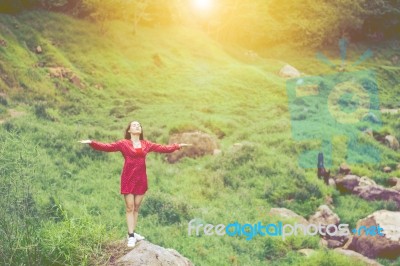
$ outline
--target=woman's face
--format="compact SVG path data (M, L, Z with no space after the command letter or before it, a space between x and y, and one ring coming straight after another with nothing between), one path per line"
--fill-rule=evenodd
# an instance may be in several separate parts
M141 134L142 130L142 129L139 122L135 121L134 121L130 124L130 128L129 132L132 134Z

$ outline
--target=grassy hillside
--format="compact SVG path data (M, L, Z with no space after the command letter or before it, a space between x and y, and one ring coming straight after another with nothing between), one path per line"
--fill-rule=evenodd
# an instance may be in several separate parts
M7 240L8 246L3 246L4 254L19 254L12 260L2 259L4 263L32 260L30 264L85 264L104 263L110 253L107 243L124 238L126 233L124 202L119 192L119 179L123 158L118 154L98 153L76 141L87 138L110 142L123 137L123 131L131 120L141 121L146 139L166 144L171 133L198 130L218 136L223 153L220 157L187 158L174 165L168 165L158 153L147 156L147 170L150 188L142 206L137 230L153 243L176 250L198 265L331 265L326 263L335 262L339 265L358 265L357 262L320 248L317 237L292 237L285 240L257 237L250 241L240 237L187 236L188 223L193 217L215 225L220 223L270 221L266 214L271 207L286 207L307 218L330 196L334 198L335 211L344 221L354 226L357 220L379 209L394 209L393 204L385 202L367 202L352 196L342 196L316 178L316 169L303 169L298 166L297 158L301 151L316 144L311 141L298 143L292 139L285 79L278 77L278 71L287 62L310 76L335 72L315 58L315 51L292 50L288 47L267 48L254 58L247 57L245 49L215 42L198 29L182 27L141 28L137 35L132 35L130 25L116 21L108 23L109 30L102 35L96 25L57 14L42 12L30 12L14 16L0 15L0 39L7 41L0 49L0 141L2 207L10 214L9 220L2 220L8 231L21 237ZM359 66L348 70L374 69L378 74L381 107L399 108L399 66L394 66L388 61L395 51L393 43L365 46L349 45L348 60L353 62L369 47L376 55ZM371 177L382 185L389 176L400 176L400 170L385 175L381 170L384 165L395 167L400 160L400 154L367 139L381 151L381 164L350 165L354 173ZM48 70L53 67L69 68L84 84L80 88L68 80L51 77ZM334 140L333 170L345 160L346 150L345 140L339 137ZM400 139L398 115L383 115L383 129ZM301 248L317 248L318 254L308 259L295 252ZM334 62L340 62L340 54L336 47L323 51ZM231 146L241 141L245 145L238 151ZM400 264L399 258L396 262L380 260L385 265ZM38 44L42 47L43 53L34 52ZM19 223L24 225L25 231L16 229ZM16 111L24 113L13 118Z

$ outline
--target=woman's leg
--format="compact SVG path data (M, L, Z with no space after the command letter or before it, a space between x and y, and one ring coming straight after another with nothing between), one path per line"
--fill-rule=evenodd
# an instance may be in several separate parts
M133 228L134 230L137 224L138 215L141 203L145 195L144 194L142 195L134 195L134 224Z
M135 224L134 215L134 195L132 194L126 194L124 195L126 207L126 216L128 229L128 233L133 233L134 231Z

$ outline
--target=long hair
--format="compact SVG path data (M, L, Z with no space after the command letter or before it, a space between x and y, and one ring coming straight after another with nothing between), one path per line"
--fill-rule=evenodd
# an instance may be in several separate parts
M129 139L131 139L131 135L130 132L129 133L131 123L135 121L133 121L129 123L125 131L125 139L131 140ZM139 137L140 141L141 140L145 139L143 137L143 129L140 123L139 124L141 127L141 133Z

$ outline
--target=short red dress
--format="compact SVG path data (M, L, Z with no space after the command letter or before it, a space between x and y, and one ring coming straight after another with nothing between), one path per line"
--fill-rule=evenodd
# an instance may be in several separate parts
M146 168L146 164L145 159L148 152L170 153L180 149L179 144L164 145L153 143L147 140L140 140L141 144L141 148L136 149L134 148L131 140L124 139L113 143L103 143L96 141L92 141L89 145L96 150L108 152L113 152L120 151L122 154L125 160L121 176L121 194L133 194L142 195L148 190L148 186Z

